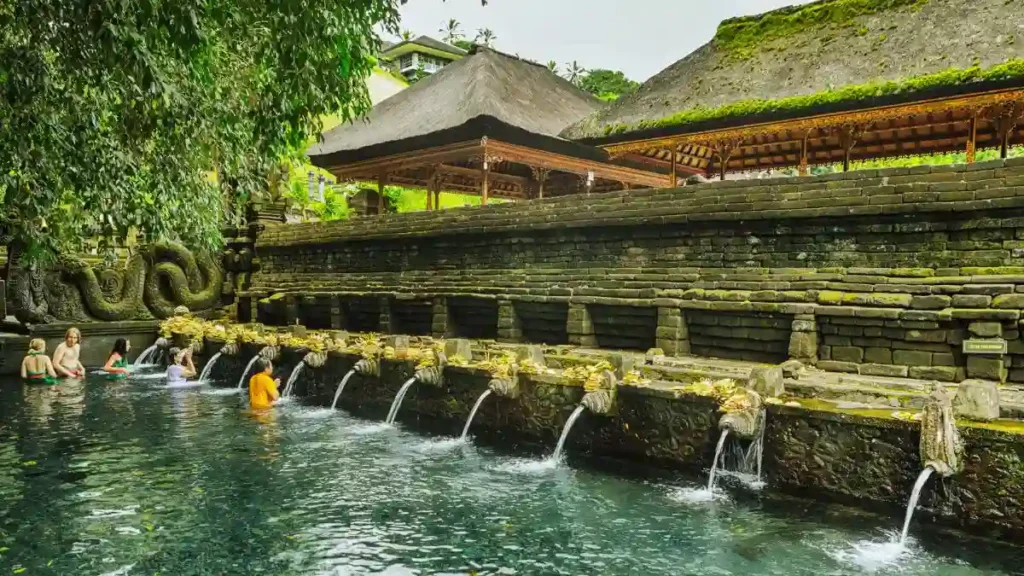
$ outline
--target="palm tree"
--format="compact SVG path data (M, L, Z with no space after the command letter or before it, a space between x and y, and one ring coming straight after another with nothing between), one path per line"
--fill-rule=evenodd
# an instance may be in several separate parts
M553 61L548 61L547 63L547 67L552 73L557 74L559 73L557 62Z
M451 18L448 21L445 27L439 29L439 32L444 35L444 41L449 44L453 44L457 41L465 37L464 36L461 30L461 24L457 19Z
M566 65L566 71L565 75L568 80L574 84L578 85L582 80L583 75L586 73L586 69L581 66L575 60Z
M401 36L402 40L407 41L412 39L413 35L412 31L408 30L404 30L401 32Z
M484 28L482 29L478 29L477 34L474 41L478 44L490 47L497 38L496 34L490 28Z

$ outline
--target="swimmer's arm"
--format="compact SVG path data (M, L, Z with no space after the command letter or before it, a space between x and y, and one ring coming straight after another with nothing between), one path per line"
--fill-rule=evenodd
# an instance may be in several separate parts
M66 348L64 345L59 345L52 360L52 365L61 376L72 376L72 371L65 368L62 364L63 357L65 356Z
M120 355L115 353L110 356L107 361L103 368L105 372L116 374L125 374L128 372L126 368L116 367L112 364L121 359Z
M21 378L27 378L27 363L28 359L27 357L23 359L23 361L21 365Z
M45 362L44 360L45 365L48 375L52 378L58 378L54 368L54 364L52 362L49 357L44 356Z

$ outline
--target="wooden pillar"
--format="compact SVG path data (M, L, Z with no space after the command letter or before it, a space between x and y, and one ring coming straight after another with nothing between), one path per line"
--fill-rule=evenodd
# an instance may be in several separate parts
M970 122L966 153L966 162L969 164L976 162L976 147L977 125L977 114L972 116Z
M425 193L425 210L430 212L433 208L433 196L434 188L436 180L436 176L432 175L428 181Z
M852 125L845 125L840 130L840 142L844 152L843 169L844 173L849 171L851 160L851 153L859 138L863 132L863 128Z
M714 155L718 159L719 165L719 174L720 180L724 181L726 177L727 166L730 159L735 150L739 148L740 141L731 141L729 142L720 142L710 146Z
M677 170L677 166L676 151L674 143L670 148L671 162L670 167L670 171L669 182L670 188L674 188L678 186Z
M441 210L440 203L441 185L441 181L439 179L434 191L434 206L435 210Z
M808 149L809 132L804 134L802 139L799 163L799 169L798 174L801 176L806 176L809 174Z
M548 176L551 170L535 167L531 167L533 178L537 185L537 199L544 199L544 187Z
M385 213L385 189L388 179L387 173L381 172L378 178L378 215Z
M489 185L489 165L485 156L482 166L481 171L481 205L487 205L488 201Z

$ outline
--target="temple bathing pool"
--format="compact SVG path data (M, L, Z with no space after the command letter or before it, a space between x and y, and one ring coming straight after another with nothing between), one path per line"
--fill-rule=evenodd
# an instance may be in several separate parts
M680 490L702 487L706 477L625 477L626 464L607 466L572 460L558 466L531 465L533 456L435 438L291 401L272 417L258 418L244 410L244 396L206 387L166 389L158 377L115 383L91 375L89 382L43 387L8 379L0 383L0 574L120 575L335 574L715 575L978 574L1013 574L1021 568L1021 549L985 543L914 527L910 547L902 553L888 542L902 519L770 496L771 485L759 496L733 487L725 499L687 503Z

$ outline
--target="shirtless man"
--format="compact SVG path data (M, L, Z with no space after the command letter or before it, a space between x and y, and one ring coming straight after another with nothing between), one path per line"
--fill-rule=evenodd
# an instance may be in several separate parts
M72 327L66 331L64 342L58 345L54 353L53 360L53 366L59 376L69 378L82 378L85 374L85 370L80 361L80 350L81 332L76 328Z

